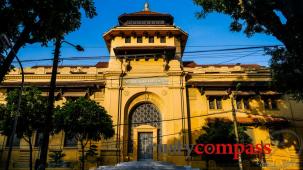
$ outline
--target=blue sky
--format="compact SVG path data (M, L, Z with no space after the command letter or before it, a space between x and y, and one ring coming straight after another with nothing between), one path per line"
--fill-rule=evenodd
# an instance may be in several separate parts
M158 12L169 13L175 17L175 25L180 27L190 35L187 44L186 51L190 51L239 47L246 45L261 45L282 44L273 37L262 34L257 34L249 38L242 33L235 33L229 31L230 18L221 14L210 14L204 19L197 19L194 14L199 11L200 7L196 6L191 0L149 0L151 10ZM92 19L83 18L82 25L80 29L66 36L66 40L75 44L79 44L85 48L85 52L78 52L66 45L62 48L62 53L61 57L75 57L100 56L98 60L74 61L64 61L59 64L66 65L93 65L99 61L104 60L101 56L107 56L109 55L102 37L102 34L114 26L118 24L117 19L120 14L141 11L146 0L95 0L98 16ZM222 53L200 54L192 56L185 56L183 60L193 60L200 64L238 63L248 64L255 63L262 65L267 65L270 57L262 55L262 51L249 51L244 53L232 54ZM52 58L52 53L53 47L51 43L49 47L42 47L38 44L24 47L18 54L22 60ZM25 66L42 65L50 65L52 61L36 61L38 62L24 63ZM239 58L238 61L234 59Z

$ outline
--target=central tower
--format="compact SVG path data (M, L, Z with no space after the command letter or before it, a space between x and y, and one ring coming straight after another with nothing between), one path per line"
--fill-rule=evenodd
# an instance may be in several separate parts
M121 62L137 61L143 58L148 61L150 59L163 59L163 69L167 71L169 70L168 64L172 60L181 60L187 40L187 34L179 28L174 25L174 18L169 14L159 13L150 11L149 4L145 3L143 11L135 12L136 13L123 14L119 16L118 21L119 25L113 28L104 34L104 38L111 57L109 64L109 70L116 71L121 70ZM124 71L130 71L130 67L129 67Z
M145 150L150 146L182 142L186 142L185 135L182 136L178 135L186 129L186 110L185 73L182 66L182 57L188 37L187 33L174 25L174 18L169 14L153 12L151 11L148 3L146 3L142 11L120 15L118 19L118 25L104 34L104 38L111 57L110 58L108 68L104 73L106 82L104 105L111 115L113 120L116 125L116 136L114 140L117 144L110 150L115 152L115 158L117 158L117 162L123 161L153 159L174 162L178 158L178 160L186 160L180 155L169 155L161 154L157 148L150 150ZM177 119L166 123L161 121L171 119ZM167 134L176 134L176 136L167 136ZM159 123L148 123L145 121L157 122ZM179 164L183 161L177 161Z

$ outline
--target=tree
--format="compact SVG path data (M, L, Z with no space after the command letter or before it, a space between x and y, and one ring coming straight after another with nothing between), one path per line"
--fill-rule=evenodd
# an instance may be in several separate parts
M32 0L0 0L0 19L1 21L0 34L5 34L13 43L13 47L8 47L0 46L0 55L6 50L10 50L8 54L0 66L0 82L2 82L6 73L8 72L11 64L16 54L21 48L27 44L40 43L43 45L47 45L48 41L52 40L74 31L80 27L82 17L81 10L82 8L88 18L92 18L96 15L96 11L93 0L46 0L42 1Z
M35 88L26 88L23 93L21 98L20 113L17 124L16 133L17 137L21 139L22 137L29 145L29 149L30 153L29 164L30 170L32 170L32 156L33 146L32 142L33 137L33 133L39 131L44 124L45 115L47 103L45 98L41 96L41 92ZM3 113L2 112L0 128L3 135L9 136L15 134L11 134L13 126L14 119L17 113L17 106L19 90L13 90L8 93L6 100L7 102L5 110L1 109Z
M74 101L69 100L63 107L56 110L54 116L55 132L57 133L63 130L65 132L65 136L69 138L74 138L80 143L81 147L81 151L82 155L80 160L81 162L81 169L84 170L85 168L85 148L88 142L101 140L102 137L106 139L112 137L114 134L113 123L110 116L108 115L106 110L101 106L94 101L82 97Z
M274 55L271 61L271 66L273 73L273 79L280 91L292 94L298 99L303 99L303 89L301 88L303 84L303 19L302 21L303 13L303 1L299 0L215 0L194 0L194 3L202 7L202 11L198 13L198 17L204 17L209 13L216 12L229 15L232 19L230 26L231 31L239 32L243 30L247 36L251 36L257 33L265 33L274 36L283 43L285 47L273 48L267 52Z
M64 163L63 158L64 157L66 156L65 152L64 154L62 150L57 150L59 151L51 151L51 154L50 152L49 156L51 159L50 163L52 163L52 166L50 167L62 167L63 163Z
M202 144L200 143L207 144L236 144L236 138L234 132L234 127L232 122L228 122L218 119L213 120L215 121L209 121L206 125L202 127L203 134L199 136L197 140L196 141L197 144ZM201 158L207 161L213 160L214 161L218 164L225 165L229 164L230 165L236 165L238 161L234 159L234 155L230 154L220 154L222 155L214 154L208 155L204 154ZM250 137L245 133L246 128L242 126L241 125L238 129L240 143L246 145L246 144L250 144L252 141ZM245 157L244 153L241 158Z
M5 113L6 109L4 104L0 104L0 127L2 127L4 122L3 123L4 118L3 120ZM0 132L1 134L1 129Z

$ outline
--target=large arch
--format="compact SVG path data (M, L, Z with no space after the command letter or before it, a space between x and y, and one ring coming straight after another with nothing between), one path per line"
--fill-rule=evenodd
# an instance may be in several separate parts
M133 146L133 129L141 125L148 125L154 127L158 129L158 132L157 143L161 143L162 125L161 120L163 120L163 113L165 113L166 108L164 107L165 105L162 99L156 94L151 92L145 91L146 92L141 92L136 94L131 97L130 97L125 106L124 111L124 121L125 125L123 129L124 137L124 141L128 141L126 145L124 145L124 153L128 155L133 153L132 147L130 146ZM145 123L148 122L150 123Z

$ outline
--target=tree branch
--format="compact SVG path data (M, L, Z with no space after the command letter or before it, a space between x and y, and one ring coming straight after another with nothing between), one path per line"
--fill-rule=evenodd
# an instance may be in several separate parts
M24 135L23 134L23 138L27 143L31 142L29 140L29 137L27 137Z
M278 39L282 42L284 43L287 48L291 48L289 45L290 43L288 39L291 37L287 35L289 34L285 28L285 25L283 25L279 17L275 14L273 10L255 10L254 12L256 19L257 22L263 25ZM258 9L260 9L259 7Z

